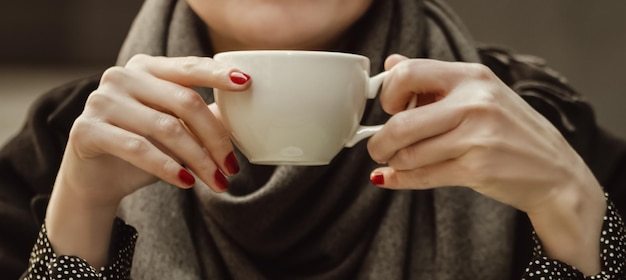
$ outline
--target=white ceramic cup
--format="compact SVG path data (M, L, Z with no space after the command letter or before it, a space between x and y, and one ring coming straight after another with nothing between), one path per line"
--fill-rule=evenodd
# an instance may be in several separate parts
M253 84L244 92L233 92L215 89L214 93L224 126L231 134L231 138L235 144L251 163L271 165L326 165L345 147L351 147L358 142L380 130L381 126L361 126L360 122L364 111L367 99L375 98L387 71L370 78L370 60L364 56L344 53L313 51L234 51L215 54L214 60L233 66L250 75Z

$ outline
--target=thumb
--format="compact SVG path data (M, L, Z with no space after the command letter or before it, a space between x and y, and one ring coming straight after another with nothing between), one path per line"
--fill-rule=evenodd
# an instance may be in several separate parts
M405 60L406 60L410 59L400 54L393 54L389 56L386 58L384 65L385 70L388 70L392 68L397 64Z

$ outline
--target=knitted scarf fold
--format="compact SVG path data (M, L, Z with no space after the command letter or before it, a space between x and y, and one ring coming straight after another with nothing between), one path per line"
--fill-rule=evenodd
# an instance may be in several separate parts
M510 276L515 210L465 188L449 187L423 191L385 191L370 184L368 175L377 165L370 159L364 141L352 148L343 150L329 165L320 167L262 166L249 164L243 156L238 154L241 172L229 179L231 186L227 194L215 194L199 182L192 190L183 191L162 181L142 189L124 199L119 215L139 230L139 237L133 262L133 278L140 279L404 279L505 279ZM453 61L479 62L479 58L472 40L460 22L447 6L438 1L398 0L376 1L366 15L350 29L343 43L335 50L363 54L371 59L372 73L382 72L384 59L390 54L398 53L411 57L425 57ZM124 64L132 55L140 53L171 56L213 56L206 44L206 29L184 0L147 0L137 17L119 55L118 64ZM382 124L388 119L377 99L369 103L363 120L363 124ZM198 89L209 104L213 100L210 89Z

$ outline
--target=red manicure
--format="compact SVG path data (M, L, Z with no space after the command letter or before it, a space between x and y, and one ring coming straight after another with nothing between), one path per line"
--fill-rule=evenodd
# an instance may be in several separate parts
M250 76L242 72L231 72L230 75L230 80L234 83L239 85L243 85L244 84L249 80L250 80Z
M215 182L218 188L223 191L227 189L229 184L228 181L224 175L218 170L217 169L214 175Z
M185 169L183 168L179 170L178 175L179 179L185 184L189 186L190 186L194 185L195 181L195 178Z
M233 175L239 172L240 168L239 166L235 155L234 152L230 152L226 158L225 162L225 166L227 170L227 172L231 175Z
M381 173L377 173L379 172L375 173L370 177L370 181L374 184L378 186L384 185L384 175Z

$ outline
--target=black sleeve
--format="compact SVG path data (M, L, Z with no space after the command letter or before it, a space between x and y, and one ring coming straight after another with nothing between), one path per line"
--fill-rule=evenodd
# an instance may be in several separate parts
M73 82L55 89L41 96L31 107L22 130L0 150L0 274L5 279L17 279L27 268L29 255L42 223L50 192L58 169L71 127L74 121L84 108L84 104L89 94L98 87L100 74L88 78Z

